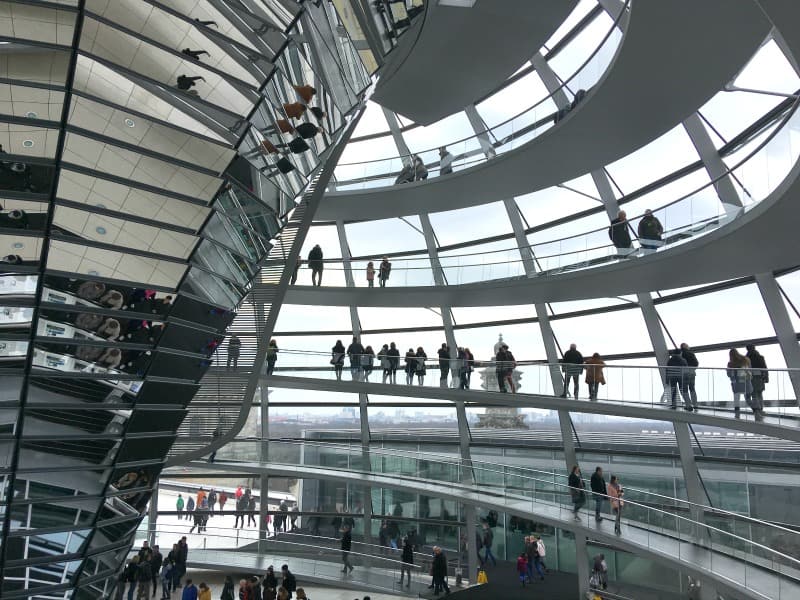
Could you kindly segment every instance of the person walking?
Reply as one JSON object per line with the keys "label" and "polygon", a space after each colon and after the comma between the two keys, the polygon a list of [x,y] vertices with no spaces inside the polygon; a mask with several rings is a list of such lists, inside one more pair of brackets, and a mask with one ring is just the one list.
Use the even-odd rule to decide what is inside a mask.
{"label": "person walking", "polygon": [[526,587],[525,586],[526,579],[529,579],[528,574],[528,561],[527,556],[524,550],[520,554],[517,560],[516,564],[516,568],[522,587]]}
{"label": "person walking", "polygon": [[232,576],[227,575],[225,579],[223,589],[220,596],[220,600],[234,600],[234,584]]}
{"label": "person walking", "polygon": [[178,520],[183,520],[184,500],[181,493],[179,493],[176,503],[176,507],[177,515]]}
{"label": "person walking", "polygon": [[245,521],[245,512],[247,511],[249,504],[249,494],[244,494],[236,501],[235,520],[234,529],[244,527]]}
{"label": "person walking", "polygon": [[159,575],[164,561],[164,557],[160,551],[159,545],[153,545],[152,554],[150,560],[151,581],[153,588],[153,596],[154,598],[158,588]]}
{"label": "person walking", "polygon": [[579,511],[584,505],[586,501],[585,484],[582,479],[580,470],[578,465],[574,465],[568,479],[568,484],[573,506],[573,515],[576,521],[580,521]]}
{"label": "person walking", "polygon": [[492,552],[493,538],[494,535],[492,529],[488,523],[483,523],[483,530],[482,543],[484,550],[484,555],[481,561],[481,565],[484,567],[490,558],[493,566],[496,566],[496,558]]}
{"label": "person walking", "polygon": [[385,287],[388,280],[390,276],[391,270],[392,265],[388,259],[388,257],[384,256],[379,266],[379,283],[380,287]]}
{"label": "person walking", "polygon": [[646,209],[643,216],[638,225],[637,232],[640,242],[641,248],[647,253],[653,252],[663,244],[662,239],[662,235],[664,231],[662,224],[652,213],[651,209]]}
{"label": "person walking", "polygon": [[137,576],[138,566],[140,559],[138,555],[131,558],[124,570],[122,577],[124,581],[129,584],[127,596],[127,600],[133,600],[133,596],[136,589],[138,580]]}
{"label": "person walking", "polygon": [[591,587],[596,589],[607,590],[607,584],[608,572],[604,554],[598,554],[593,559],[593,567],[592,578],[590,582]]}
{"label": "person walking", "polygon": [[447,574],[448,568],[446,555],[438,545],[433,548],[434,555],[431,569],[434,589],[434,595],[439,595],[443,589],[449,596],[450,590],[447,581]]}
{"label": "person walking", "polygon": [[149,597],[150,586],[153,579],[153,575],[151,567],[151,554],[149,550],[145,553],[143,560],[141,556],[136,573],[137,591],[136,596],[137,600],[147,600]]}
{"label": "person walking", "polygon": [[415,355],[416,359],[415,373],[418,379],[418,382],[420,386],[424,385],[424,380],[426,373],[426,362],[427,356],[422,347],[420,346],[417,350]]}
{"label": "person walking", "polygon": [[368,261],[366,268],[366,277],[367,283],[370,288],[374,287],[375,271],[374,265],[372,261]]}
{"label": "person walking", "polygon": [[766,385],[769,381],[769,376],[766,362],[763,356],[758,351],[752,343],[746,346],[747,352],[746,357],[750,361],[751,369],[751,381],[752,393],[745,396],[745,400],[751,408],[757,421],[762,421],[764,417],[763,404],[763,393]]}
{"label": "person walking", "polygon": [[562,360],[562,369],[565,375],[564,388],[561,397],[566,398],[570,394],[568,393],[570,380],[573,382],[574,399],[578,399],[579,386],[579,378],[583,370],[584,359],[582,355],[577,349],[576,343],[572,343],[568,351],[564,353]]}
{"label": "person walking", "polygon": [[218,497],[215,489],[213,489],[209,492],[208,499],[208,503],[209,513],[213,516]]}
{"label": "person walking", "polygon": [[276,341],[273,337],[268,344],[266,355],[267,365],[267,375],[273,375],[275,365],[277,360],[277,356],[279,349]]}
{"label": "person walking", "polygon": [[343,566],[342,573],[352,572],[355,569],[349,560],[349,556],[352,545],[352,535],[350,527],[345,525],[342,529],[342,534],[340,542]]}
{"label": "person walking", "polygon": [[669,359],[667,363],[666,374],[667,384],[671,403],[670,408],[677,409],[678,391],[679,389],[683,398],[686,411],[692,411],[693,409],[686,386],[685,379],[685,375],[688,370],[688,363],[683,357],[679,349],[673,349],[669,351]]}
{"label": "person walking", "polygon": [[191,519],[193,514],[195,510],[195,502],[194,498],[190,495],[188,495],[188,499],[186,505],[186,519]]}
{"label": "person walking", "polygon": [[414,555],[413,546],[407,535],[403,540],[403,545],[401,559],[401,575],[399,585],[403,586],[404,579],[407,575],[407,580],[406,587],[410,587],[411,579],[411,568],[414,564]]}
{"label": "person walking", "polygon": [[598,398],[599,385],[606,385],[603,370],[605,363],[596,351],[591,357],[585,360],[586,368],[586,375],[585,382],[587,383],[589,391],[589,399],[596,401]]}
{"label": "person walking", "polygon": [[467,354],[465,348],[459,346],[457,356],[457,364],[459,380],[459,389],[464,390],[468,389],[468,375],[469,363]]}
{"label": "person walking", "polygon": [[233,370],[236,371],[238,366],[238,361],[241,349],[241,341],[234,332],[231,336],[228,342],[226,367],[229,371],[231,368],[231,364],[233,364]]}
{"label": "person walking", "polygon": [[193,583],[191,579],[187,579],[182,593],[181,600],[198,600],[198,589]]}
{"label": "person walking", "polygon": [[595,502],[595,520],[598,522],[602,521],[601,513],[603,504],[608,494],[606,482],[604,478],[602,468],[598,466],[590,479],[590,486]]}
{"label": "person walking", "polygon": [[175,566],[169,560],[163,561],[163,564],[160,573],[160,579],[162,587],[162,593],[161,600],[170,600],[172,589],[172,572]]}
{"label": "person walking", "polygon": [[400,353],[396,346],[395,342],[391,342],[387,354],[389,361],[390,377],[390,381],[393,385],[397,383],[396,378],[396,374],[399,367],[400,359]]}
{"label": "person walking", "polygon": [[452,166],[454,159],[453,155],[447,150],[446,146],[442,146],[439,150],[440,162],[440,175],[446,175],[451,174],[453,170]]}
{"label": "person walking", "polygon": [[282,574],[282,587],[286,589],[288,595],[288,599],[291,600],[292,594],[296,591],[297,587],[297,583],[296,578],[292,572],[289,569],[288,565],[284,564],[281,568]]}
{"label": "person walking", "polygon": [[694,410],[698,410],[698,399],[695,387],[696,377],[696,370],[699,366],[699,362],[696,356],[687,343],[682,343],[680,346],[682,356],[686,361],[688,366],[685,370],[684,379],[684,383],[689,395],[690,402]]}
{"label": "person walking", "polygon": [[440,371],[440,387],[445,388],[447,387],[450,358],[450,351],[447,344],[443,343],[437,352],[438,356],[438,363]]}
{"label": "person walking", "polygon": [[621,515],[624,502],[622,498],[624,491],[618,478],[616,475],[612,475],[608,488],[608,495],[611,500],[611,507],[615,517],[615,534],[620,535],[621,533]]}
{"label": "person walking", "polygon": [[199,591],[198,600],[211,600],[212,598],[211,594],[211,590],[205,582],[201,582],[199,586]]}
{"label": "person walking", "polygon": [[322,276],[324,264],[323,259],[323,252],[319,244],[316,244],[309,253],[307,262],[309,267],[312,271],[312,286],[321,286]]}
{"label": "person walking", "polygon": [[341,381],[342,374],[344,363],[344,359],[346,351],[341,340],[337,340],[336,344],[332,347],[330,364],[333,365],[337,381]]}
{"label": "person walking", "polygon": [[362,355],[366,354],[363,346],[360,342],[357,336],[353,336],[351,344],[348,347],[346,352],[350,362],[351,377],[353,381],[361,381],[363,372],[362,361]]}
{"label": "person walking", "polygon": [[751,362],[746,356],[741,355],[736,349],[732,348],[729,352],[729,361],[727,365],[727,375],[730,379],[734,398],[734,412],[735,418],[740,418],[740,404],[742,395],[748,396],[752,394]]}
{"label": "person walking", "polygon": [[228,495],[225,491],[221,491],[219,495],[219,511],[221,515],[223,512],[228,499]]}
{"label": "person walking", "polygon": [[625,211],[619,211],[617,218],[612,220],[608,230],[609,237],[616,248],[622,251],[618,253],[618,256],[627,256],[632,249],[632,242],[629,229],[629,225]]}
{"label": "person walking", "polygon": [[248,512],[248,520],[247,525],[249,528],[252,524],[253,528],[257,526],[256,511],[256,500],[253,494],[249,496],[247,508]]}

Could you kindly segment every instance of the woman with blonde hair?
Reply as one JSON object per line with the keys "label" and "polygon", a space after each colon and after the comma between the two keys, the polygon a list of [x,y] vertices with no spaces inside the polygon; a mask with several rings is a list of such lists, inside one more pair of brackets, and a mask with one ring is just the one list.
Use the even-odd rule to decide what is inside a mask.
{"label": "woman with blonde hair", "polygon": [[727,365],[727,374],[731,382],[734,399],[734,408],[735,418],[740,418],[740,410],[741,398],[743,394],[748,396],[752,393],[751,364],[749,359],[745,356],[741,354],[733,347],[729,352],[729,361]]}

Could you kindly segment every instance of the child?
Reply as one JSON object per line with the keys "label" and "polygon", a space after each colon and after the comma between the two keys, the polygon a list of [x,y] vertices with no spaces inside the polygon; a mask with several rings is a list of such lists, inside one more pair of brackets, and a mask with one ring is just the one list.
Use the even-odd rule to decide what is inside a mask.
{"label": "child", "polygon": [[374,287],[374,283],[375,271],[374,266],[372,261],[367,263],[366,272],[366,276],[369,287]]}
{"label": "child", "polygon": [[527,575],[527,569],[528,563],[526,553],[522,552],[517,560],[517,570],[521,584],[524,588]]}

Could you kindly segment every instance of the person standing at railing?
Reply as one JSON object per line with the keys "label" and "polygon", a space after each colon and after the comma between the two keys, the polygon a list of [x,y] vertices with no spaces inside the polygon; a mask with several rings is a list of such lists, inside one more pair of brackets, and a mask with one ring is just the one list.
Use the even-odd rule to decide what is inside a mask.
{"label": "person standing at railing", "polygon": [[632,242],[629,229],[630,226],[625,211],[619,211],[617,218],[612,220],[608,230],[609,237],[616,248],[622,251],[617,254],[620,256],[627,256],[632,250]]}
{"label": "person standing at railing", "polygon": [[256,510],[256,500],[253,494],[249,497],[247,509],[248,511],[248,519],[247,526],[250,527],[250,526],[257,527]]}
{"label": "person standing at railing", "polygon": [[408,351],[405,355],[405,365],[406,381],[406,385],[413,385],[413,379],[416,369],[416,356],[415,351],[410,347]]}
{"label": "person standing at railing", "polygon": [[453,155],[447,150],[446,146],[444,146],[439,148],[440,164],[440,175],[446,175],[451,174],[453,170],[452,166],[454,159]]}
{"label": "person standing at railing", "polygon": [[584,505],[586,501],[585,484],[582,479],[580,469],[578,465],[574,465],[568,479],[568,484],[573,506],[573,515],[576,521],[580,521],[579,511]]}
{"label": "person standing at railing", "polygon": [[390,360],[388,354],[389,349],[388,344],[384,344],[380,350],[377,356],[378,361],[383,373],[382,382],[385,384],[390,377],[391,370],[390,365]]}
{"label": "person standing at railing", "polygon": [[696,377],[696,370],[699,366],[699,362],[696,356],[687,343],[682,343],[680,347],[682,356],[686,360],[688,367],[685,371],[684,382],[689,393],[691,403],[694,410],[698,410],[698,399],[695,387]]}
{"label": "person standing at railing", "polygon": [[368,261],[366,268],[366,277],[367,283],[370,288],[374,287],[375,271],[374,265],[372,261]]}
{"label": "person standing at railing", "polygon": [[598,400],[599,385],[606,385],[603,370],[605,363],[596,351],[590,358],[586,359],[585,364],[587,365],[585,382],[587,383],[589,390],[589,400]]}
{"label": "person standing at railing", "polygon": [[424,380],[426,373],[426,362],[427,356],[422,347],[420,346],[417,350],[415,355],[416,359],[415,373],[418,379],[418,382],[420,386],[424,385]]}
{"label": "person standing at railing", "polygon": [[414,155],[414,162],[413,166],[414,172],[414,181],[420,181],[428,179],[428,172],[427,168],[422,160],[418,155]]}
{"label": "person standing at railing", "polygon": [[352,342],[348,347],[346,352],[350,362],[351,377],[353,381],[360,381],[362,378],[362,356],[365,352],[364,346],[360,342],[357,336],[353,336]]}
{"label": "person standing at railing", "polygon": [[414,167],[412,163],[404,160],[404,165],[402,170],[398,175],[395,181],[395,184],[400,184],[409,183],[414,181]]}
{"label": "person standing at railing", "polygon": [[361,356],[361,364],[363,371],[363,379],[365,382],[369,382],[369,377],[372,372],[374,367],[375,355],[374,351],[370,345],[368,345]]}
{"label": "person standing at railing", "polygon": [[386,283],[390,276],[391,270],[392,265],[388,259],[388,257],[384,256],[379,266],[379,283],[380,287],[385,287]]}
{"label": "person standing at railing", "polygon": [[319,244],[316,244],[309,253],[307,262],[309,267],[312,271],[312,286],[321,286],[322,276],[324,264],[323,259],[323,252]]}
{"label": "person standing at railing", "polygon": [[297,261],[296,261],[290,282],[290,286],[296,284],[299,272],[299,270],[302,265],[302,258],[298,257]]}
{"label": "person standing at railing", "polygon": [[624,491],[617,476],[613,475],[608,486],[608,495],[611,500],[611,507],[615,517],[615,534],[620,535],[621,533],[621,515],[624,502],[622,498]]}
{"label": "person standing at railing", "polygon": [[734,398],[734,412],[735,418],[740,418],[740,404],[742,395],[748,396],[752,394],[753,386],[752,388],[751,365],[750,360],[745,356],[741,355],[736,349],[732,348],[729,352],[729,361],[727,365],[727,375],[731,381],[732,390]]}
{"label": "person standing at railing", "polygon": [[241,341],[234,332],[231,336],[228,342],[227,353],[227,360],[226,367],[229,371],[231,368],[231,364],[233,364],[233,370],[236,371],[238,367],[238,359],[240,355],[241,347]]}
{"label": "person standing at railing", "polygon": [[267,375],[272,375],[273,373],[279,350],[276,340],[274,338],[269,341],[266,354],[267,364]]}
{"label": "person standing at railing", "polygon": [[447,387],[448,379],[448,375],[450,368],[450,350],[447,344],[443,343],[437,352],[438,356],[438,364],[440,371],[440,387],[445,388]]}
{"label": "person standing at railing", "polygon": [[607,497],[607,487],[602,468],[598,466],[590,479],[590,486],[595,502],[595,521],[600,522],[603,520],[601,516],[602,507]]}
{"label": "person standing at railing", "polygon": [[746,345],[747,352],[746,356],[750,362],[752,370],[751,372],[752,392],[750,396],[746,395],[745,398],[753,411],[756,420],[760,421],[764,419],[763,404],[763,393],[765,388],[765,384],[769,382],[769,377],[766,362],[763,356],[758,352],[753,344]]}
{"label": "person standing at railing", "polygon": [[391,342],[389,349],[387,353],[389,359],[390,377],[390,382],[393,384],[397,384],[396,378],[396,374],[399,367],[400,359],[400,354],[394,342]]}
{"label": "person standing at railing", "polygon": [[569,384],[571,380],[573,383],[574,399],[578,399],[579,381],[580,376],[583,371],[584,359],[582,355],[577,349],[576,344],[572,343],[568,351],[563,354],[562,361],[562,369],[565,375],[564,388],[561,397],[566,398],[569,394]]}
{"label": "person standing at railing", "polygon": [[333,365],[337,381],[341,381],[345,355],[346,351],[341,340],[337,340],[336,344],[332,347],[330,364]]}
{"label": "person standing at railing", "polygon": [[666,370],[666,378],[671,405],[670,409],[677,409],[678,393],[679,389],[683,398],[686,411],[692,411],[693,409],[686,384],[685,376],[689,369],[688,363],[683,357],[679,349],[673,349],[669,351],[669,357]]}
{"label": "person standing at railing", "polygon": [[643,216],[638,225],[637,232],[640,242],[641,247],[645,253],[653,252],[663,244],[662,237],[664,229],[659,219],[655,217],[650,209],[646,209]]}
{"label": "person standing at railing", "polygon": [[459,346],[457,357],[457,369],[459,377],[459,389],[463,390],[468,389],[468,384],[469,364],[468,355],[465,348]]}
{"label": "person standing at railing", "polygon": [[344,526],[342,529],[342,534],[340,542],[343,566],[342,573],[352,572],[355,569],[349,560],[349,556],[352,545],[352,534],[349,526]]}

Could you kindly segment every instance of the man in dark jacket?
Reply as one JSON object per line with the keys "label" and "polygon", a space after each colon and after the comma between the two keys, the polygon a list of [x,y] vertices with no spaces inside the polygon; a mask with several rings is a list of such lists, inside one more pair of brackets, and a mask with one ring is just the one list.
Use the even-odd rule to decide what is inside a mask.
{"label": "man in dark jacket", "polygon": [[342,573],[352,572],[354,568],[349,560],[349,556],[352,544],[352,534],[349,526],[345,526],[342,531],[341,544],[342,558],[343,566]]}
{"label": "man in dark jacket", "polygon": [[450,350],[446,343],[443,343],[438,351],[440,375],[440,387],[446,388],[447,386],[449,368],[450,358]]}
{"label": "man in dark jacket", "polygon": [[764,419],[763,404],[763,392],[765,388],[765,384],[769,381],[768,371],[765,359],[757,350],[753,344],[746,345],[747,352],[746,356],[750,360],[751,368],[752,395],[745,394],[745,400],[750,406],[754,413],[755,419],[759,421]]}
{"label": "man in dark jacket", "polygon": [[615,247],[619,249],[630,250],[632,247],[632,243],[629,230],[629,226],[625,211],[619,211],[618,217],[612,220],[608,232],[610,238]]}
{"label": "man in dark jacket", "polygon": [[580,468],[576,464],[572,469],[568,479],[568,484],[573,506],[573,513],[576,521],[580,521],[579,511],[585,503],[586,499],[585,491],[585,484],[581,476]]}
{"label": "man in dark jacket", "polygon": [[362,369],[362,357],[365,353],[365,348],[360,342],[357,336],[354,336],[351,343],[346,350],[347,355],[350,361],[351,376],[353,381],[360,381],[362,378],[363,367]]}
{"label": "man in dark jacket", "polygon": [[506,364],[508,363],[507,357],[506,346],[501,345],[495,357],[495,365],[496,375],[499,391],[504,393],[506,392],[505,379]]}
{"label": "man in dark jacket", "polygon": [[565,375],[564,388],[561,397],[565,399],[568,395],[568,391],[570,379],[573,381],[574,397],[576,400],[578,397],[579,383],[580,376],[583,371],[584,358],[573,343],[565,354],[562,359],[563,369]]}
{"label": "man in dark jacket", "polygon": [[159,545],[154,545],[152,551],[153,549],[152,557],[150,562],[152,583],[153,587],[153,597],[158,589],[158,578],[163,562],[163,556],[160,552]]}
{"label": "man in dark jacket", "polygon": [[447,581],[447,576],[448,568],[446,556],[440,547],[437,546],[433,548],[434,554],[432,565],[432,574],[434,589],[434,594],[438,596],[444,588],[445,593],[449,595],[450,591]]}
{"label": "man in dark jacket", "polygon": [[399,367],[400,361],[400,353],[396,346],[395,342],[391,342],[389,350],[387,351],[387,355],[389,359],[390,377],[390,383],[395,384],[397,383],[396,378],[396,373]]}
{"label": "man in dark jacket", "polygon": [[687,362],[688,368],[685,372],[684,381],[686,388],[689,392],[690,400],[694,410],[698,410],[698,400],[695,386],[696,374],[696,370],[699,365],[699,362],[696,356],[687,343],[682,343],[680,347],[682,356]]}
{"label": "man in dark jacket", "polygon": [[685,376],[689,366],[687,361],[682,355],[680,349],[674,349],[669,351],[669,359],[667,363],[666,374],[667,386],[668,386],[672,409],[677,409],[678,393],[679,388],[684,401],[685,407],[688,412],[693,410],[686,385]]}
{"label": "man in dark jacket", "polygon": [[137,600],[146,600],[148,597],[149,587],[153,578],[153,573],[151,569],[151,563],[150,561],[151,553],[148,549],[145,559],[139,562],[136,574],[137,586]]}
{"label": "man in dark jacket", "polygon": [[483,528],[483,532],[482,545],[484,549],[484,556],[481,560],[481,565],[484,566],[491,558],[493,566],[496,566],[496,559],[492,552],[493,538],[493,532],[488,523],[484,523]]}
{"label": "man in dark jacket", "polygon": [[282,574],[282,586],[287,590],[289,599],[291,600],[293,593],[297,588],[297,584],[295,576],[289,571],[288,565],[284,564],[281,568]]}
{"label": "man in dark jacket", "polygon": [[402,586],[406,574],[407,576],[407,580],[406,587],[410,587],[411,577],[411,567],[414,563],[413,549],[413,545],[408,536],[403,539],[403,545],[401,559],[402,562],[401,567],[401,577],[398,583]]}
{"label": "man in dark jacket", "polygon": [[602,468],[598,466],[590,479],[590,486],[594,496],[595,504],[595,518],[597,522],[602,521],[601,512],[602,507],[607,495],[607,487]]}
{"label": "man in dark jacket", "polygon": [[638,227],[637,232],[642,249],[649,251],[655,251],[661,244],[663,231],[663,227],[659,220],[653,215],[651,209],[646,209],[644,215],[640,221]]}
{"label": "man in dark jacket", "polygon": [[318,244],[313,247],[308,256],[308,265],[312,272],[312,285],[317,286],[321,286],[323,267],[323,252],[320,246]]}

